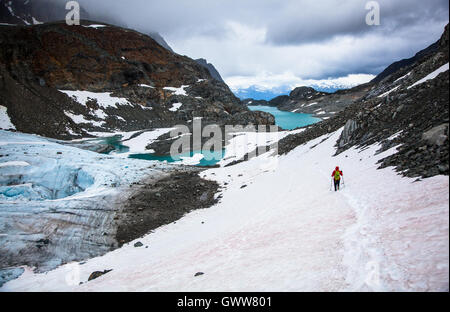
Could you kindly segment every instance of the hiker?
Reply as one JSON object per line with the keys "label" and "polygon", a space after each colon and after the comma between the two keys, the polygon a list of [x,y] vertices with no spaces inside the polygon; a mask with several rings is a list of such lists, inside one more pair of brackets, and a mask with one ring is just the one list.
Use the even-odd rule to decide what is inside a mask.
{"label": "hiker", "polygon": [[331,176],[334,178],[334,182],[335,190],[336,191],[340,189],[340,184],[341,176],[343,176],[343,172],[340,170],[339,169],[338,165],[333,172]]}

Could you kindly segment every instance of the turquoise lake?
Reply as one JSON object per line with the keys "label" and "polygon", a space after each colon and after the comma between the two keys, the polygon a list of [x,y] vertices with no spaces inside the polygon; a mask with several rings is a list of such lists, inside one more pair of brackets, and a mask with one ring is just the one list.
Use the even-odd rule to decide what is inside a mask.
{"label": "turquoise lake", "polygon": [[[308,114],[295,113],[278,110],[276,107],[264,106],[249,106],[249,109],[253,111],[262,111],[270,113],[274,116],[276,125],[286,130],[291,130],[296,128],[311,125],[321,120]],[[181,157],[191,157],[195,154],[203,154],[204,158],[200,160],[199,164],[196,166],[213,166],[219,162],[225,155],[225,150],[220,151],[222,152],[215,153],[208,151],[191,151],[190,153],[182,154],[176,157],[172,157],[169,155],[157,155],[149,153],[135,154],[129,155],[129,158],[157,161],[166,161],[170,163],[181,161]],[[114,147],[114,153],[126,153],[129,149],[121,143],[121,135],[102,139],[103,143]]]}
{"label": "turquoise lake", "polygon": [[275,118],[275,124],[283,129],[288,130],[292,130],[298,127],[302,127],[310,125],[321,121],[321,119],[316,118],[309,114],[295,113],[286,111],[282,111],[275,107],[269,106],[248,106],[249,109],[253,111],[261,111],[266,112],[272,114]]}
{"label": "turquoise lake", "polygon": [[213,166],[223,158],[225,154],[225,149],[220,152],[200,151],[192,151],[189,153],[179,155],[175,157],[171,157],[170,155],[160,156],[153,154],[133,154],[128,157],[130,158],[148,160],[166,161],[169,163],[180,161],[182,160],[181,157],[191,157],[195,154],[201,154],[205,157],[195,166]]}

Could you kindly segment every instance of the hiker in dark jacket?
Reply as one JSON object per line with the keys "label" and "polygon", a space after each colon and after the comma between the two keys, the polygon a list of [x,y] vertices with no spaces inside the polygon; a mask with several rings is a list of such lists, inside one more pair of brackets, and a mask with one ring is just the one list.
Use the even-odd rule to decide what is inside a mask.
{"label": "hiker in dark jacket", "polygon": [[332,175],[331,175],[334,180],[335,191],[339,190],[340,188],[340,184],[341,176],[343,176],[343,172],[340,170],[339,169],[338,165],[334,171],[333,171]]}

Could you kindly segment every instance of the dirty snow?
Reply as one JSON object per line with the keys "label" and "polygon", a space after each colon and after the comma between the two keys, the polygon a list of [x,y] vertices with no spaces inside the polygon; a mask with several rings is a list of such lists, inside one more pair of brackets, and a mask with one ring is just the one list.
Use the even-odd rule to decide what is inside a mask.
{"label": "dirty snow", "polygon": [[225,147],[225,154],[223,158],[217,163],[221,166],[225,166],[235,161],[241,160],[246,154],[255,151],[259,147],[263,147],[271,145],[276,143],[283,138],[291,134],[300,133],[306,129],[297,129],[299,130],[276,132],[236,132]]}
{"label": "dirty snow", "polygon": [[[175,223],[163,226],[139,240],[148,248],[132,247],[137,240],[103,256],[88,260],[85,264],[71,263],[44,274],[36,274],[28,267],[21,277],[4,285],[1,291],[333,291],[449,291],[449,176],[437,176],[419,181],[398,175],[392,168],[377,169],[379,160],[396,152],[396,147],[377,155],[380,146],[376,145],[360,150],[353,148],[333,158],[336,142],[342,133],[341,129],[334,133],[318,138],[298,147],[285,156],[266,154],[230,167],[213,168],[200,174],[204,177],[216,181],[223,186],[221,202],[210,208],[192,212]],[[344,185],[340,192],[331,191],[331,171],[338,164],[344,171]],[[106,269],[114,270],[100,278],[86,282],[91,272]],[[236,138],[242,143],[256,140],[250,132],[250,140]],[[193,277],[198,271],[205,272],[203,276]]]}

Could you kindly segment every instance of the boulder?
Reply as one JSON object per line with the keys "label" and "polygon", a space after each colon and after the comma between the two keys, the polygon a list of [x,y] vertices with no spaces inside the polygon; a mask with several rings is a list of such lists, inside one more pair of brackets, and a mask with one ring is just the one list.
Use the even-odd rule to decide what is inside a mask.
{"label": "boulder", "polygon": [[448,139],[448,134],[449,124],[447,123],[435,127],[423,133],[422,138],[425,141],[429,144],[432,145],[442,146]]}
{"label": "boulder", "polygon": [[356,121],[355,121],[351,119],[347,121],[345,125],[339,141],[339,147],[343,147],[344,146],[349,142],[351,137],[353,133],[358,127]]}
{"label": "boulder", "polygon": [[92,273],[91,274],[88,279],[88,281],[94,280],[95,279],[99,277],[112,271],[113,270],[104,270],[103,272],[101,271],[96,271]]}

